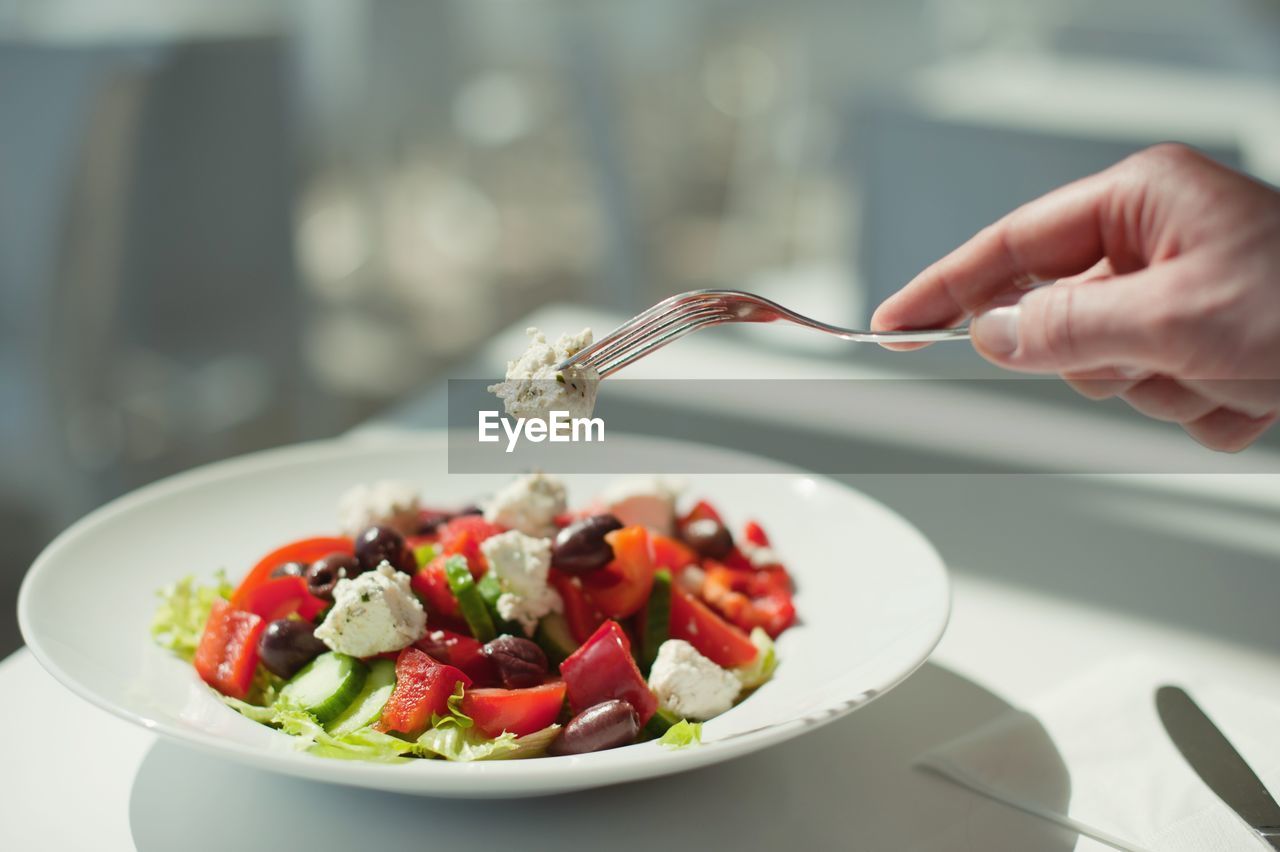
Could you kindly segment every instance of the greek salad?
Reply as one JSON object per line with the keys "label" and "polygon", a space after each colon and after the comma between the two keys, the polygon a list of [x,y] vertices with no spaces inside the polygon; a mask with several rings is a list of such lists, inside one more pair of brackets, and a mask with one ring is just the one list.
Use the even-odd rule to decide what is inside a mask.
{"label": "greek salad", "polygon": [[725,712],[769,679],[777,663],[773,640],[797,620],[790,577],[760,524],[748,521],[735,535],[717,508],[702,500],[679,512],[679,487],[660,479],[625,480],[572,511],[562,481],[538,472],[514,480],[479,506],[449,511],[424,507],[412,485],[387,481],[354,488],[339,501],[339,533],[291,541],[260,559],[236,586],[221,576],[210,586],[188,577],[162,590],[151,633],[157,642],[192,663],[197,675],[243,716],[298,737],[300,746],[326,757],[388,761],[434,758],[465,761],[582,754],[654,739],[674,748],[700,743],[701,722]]}

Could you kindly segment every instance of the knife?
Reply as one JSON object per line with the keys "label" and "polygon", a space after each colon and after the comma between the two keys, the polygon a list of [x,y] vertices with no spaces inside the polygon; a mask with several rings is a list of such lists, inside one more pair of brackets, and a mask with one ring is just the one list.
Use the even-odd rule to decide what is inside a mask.
{"label": "knife", "polygon": [[1164,728],[1179,751],[1205,784],[1227,805],[1239,815],[1260,838],[1276,850],[1280,850],[1280,807],[1262,782],[1223,734],[1187,693],[1181,688],[1165,685],[1156,691],[1156,707]]}

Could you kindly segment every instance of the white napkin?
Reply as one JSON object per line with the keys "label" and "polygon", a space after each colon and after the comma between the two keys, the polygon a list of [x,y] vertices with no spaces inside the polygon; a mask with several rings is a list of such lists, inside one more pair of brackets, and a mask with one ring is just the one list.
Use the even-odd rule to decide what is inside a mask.
{"label": "white napkin", "polygon": [[1169,684],[1183,686],[1233,744],[1275,796],[1280,797],[1280,705],[1222,687],[1205,678],[1180,676],[1175,666],[1144,658],[1121,659],[1062,685],[1022,710],[1012,710],[983,726],[924,755],[919,764],[973,790],[1058,823],[1118,849],[1138,852],[1231,852],[1266,848],[1236,815],[1205,786],[1172,744],[1156,712],[1154,698],[1158,685]]}

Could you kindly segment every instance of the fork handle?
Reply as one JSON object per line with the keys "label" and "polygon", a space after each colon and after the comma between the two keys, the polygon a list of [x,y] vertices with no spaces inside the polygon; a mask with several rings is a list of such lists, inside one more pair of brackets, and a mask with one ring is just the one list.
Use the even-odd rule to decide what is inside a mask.
{"label": "fork handle", "polygon": [[849,331],[835,331],[842,338],[858,342],[889,343],[934,342],[970,339],[969,326],[944,329],[912,330],[873,332]]}

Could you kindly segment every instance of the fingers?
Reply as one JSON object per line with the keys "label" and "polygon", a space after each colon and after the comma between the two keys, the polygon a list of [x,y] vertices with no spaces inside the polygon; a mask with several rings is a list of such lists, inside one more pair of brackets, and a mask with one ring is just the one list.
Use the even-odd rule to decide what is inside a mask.
{"label": "fingers", "polygon": [[1027,293],[1017,305],[993,309],[976,317],[971,325],[972,343],[982,356],[1002,367],[1023,372],[1048,373],[1082,373],[1121,364],[1138,366],[1156,372],[1175,366],[1180,355],[1180,338],[1167,332],[1177,318],[1172,310],[1157,307],[1151,295],[1159,278],[1166,282],[1179,273],[1177,260],[1153,270],[1149,269],[1096,282],[1052,285]]}
{"label": "fingers", "polygon": [[1075,389],[1091,399],[1119,396],[1137,411],[1153,419],[1180,424],[1197,441],[1212,449],[1229,452],[1238,452],[1250,445],[1280,418],[1273,399],[1271,411],[1260,416],[1230,407],[1221,394],[1223,382],[1179,381],[1167,376],[1158,375],[1145,378],[1128,378],[1114,369],[1104,368],[1063,376]]}
{"label": "fingers", "polygon": [[1188,424],[1199,420],[1219,408],[1220,403],[1193,390],[1166,376],[1155,376],[1135,383],[1119,395],[1136,410],[1154,419],[1175,423]]}
{"label": "fingers", "polygon": [[921,273],[903,289],[883,303],[872,316],[871,327],[876,330],[944,327],[958,323],[965,317],[986,307],[1004,293],[1028,289],[1039,281],[1080,274],[1104,258],[1103,225],[1115,180],[1112,172],[1103,172],[1056,190],[1012,212]]}
{"label": "fingers", "polygon": [[1120,395],[1136,384],[1139,379],[1131,375],[1126,375],[1114,368],[1103,368],[1092,370],[1068,371],[1063,373],[1062,378],[1076,391],[1087,398],[1096,401],[1106,399]]}
{"label": "fingers", "polygon": [[1260,378],[1246,379],[1182,379],[1181,384],[1202,396],[1217,400],[1220,404],[1255,418],[1263,417],[1280,409],[1280,379]]}
{"label": "fingers", "polygon": [[1255,418],[1227,408],[1217,408],[1199,419],[1183,425],[1184,430],[1198,442],[1212,449],[1227,452],[1239,452],[1250,445],[1276,422],[1278,415],[1274,413],[1260,418]]}

